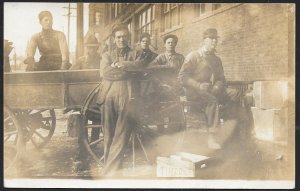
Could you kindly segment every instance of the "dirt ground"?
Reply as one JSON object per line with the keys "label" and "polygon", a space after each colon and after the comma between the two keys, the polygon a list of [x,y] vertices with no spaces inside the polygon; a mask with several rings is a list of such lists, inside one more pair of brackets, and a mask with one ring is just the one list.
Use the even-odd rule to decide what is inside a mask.
{"label": "dirt ground", "polygon": [[[223,148],[215,152],[208,153],[212,159],[207,161],[205,168],[197,169],[195,179],[214,179],[212,180],[225,179],[254,180],[286,180],[293,179],[292,160],[294,159],[289,159],[286,150],[286,146],[275,146],[271,144],[259,141],[253,138],[248,140],[241,139],[239,134],[237,133],[230,138],[230,141],[223,145]],[[5,174],[5,178],[83,178],[94,179],[101,178],[99,174],[101,167],[88,160],[88,164],[86,168],[81,168],[81,163],[75,160],[76,155],[78,151],[77,138],[68,137],[66,126],[66,118],[59,118],[57,122],[56,130],[50,142],[43,149],[36,149],[28,142],[25,155],[21,161],[7,174]],[[139,151],[137,158],[136,168],[132,170],[132,162],[130,152],[123,165],[122,173],[122,177],[138,179],[149,178],[160,179],[156,177],[156,168],[155,163],[149,164],[145,162],[143,154]],[[200,148],[205,141],[199,143],[195,142],[190,144],[194,148]],[[205,132],[199,133],[198,140],[205,140]],[[189,134],[185,134],[186,141],[188,138]]]}

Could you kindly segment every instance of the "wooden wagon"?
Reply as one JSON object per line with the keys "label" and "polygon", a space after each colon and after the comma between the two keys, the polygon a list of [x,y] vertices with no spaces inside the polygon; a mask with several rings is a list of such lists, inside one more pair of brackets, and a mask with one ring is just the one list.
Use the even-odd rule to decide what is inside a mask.
{"label": "wooden wagon", "polygon": [[[4,73],[4,159],[5,169],[10,169],[22,154],[25,148],[25,143],[30,141],[35,147],[40,148],[46,145],[51,138],[54,132],[56,124],[56,118],[54,109],[79,110],[82,123],[79,134],[82,140],[80,142],[92,157],[99,163],[103,164],[103,131],[100,119],[101,113],[94,100],[98,94],[100,81],[99,70],[83,70],[77,71],[73,71],[46,71],[19,73]],[[147,135],[161,135],[180,131],[185,129],[185,118],[182,105],[179,97],[166,87],[161,86],[159,92],[154,96],[151,94],[144,96],[143,109],[139,112],[142,118],[139,130],[147,131]],[[140,135],[137,135],[138,141],[140,141]]]}

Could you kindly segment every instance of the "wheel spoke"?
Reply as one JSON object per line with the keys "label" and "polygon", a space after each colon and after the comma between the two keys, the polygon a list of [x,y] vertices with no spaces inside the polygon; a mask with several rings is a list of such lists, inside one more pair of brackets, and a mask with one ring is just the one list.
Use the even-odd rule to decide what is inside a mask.
{"label": "wheel spoke", "polygon": [[12,135],[8,135],[4,140],[5,143],[11,136]]}
{"label": "wheel spoke", "polygon": [[11,116],[8,116],[8,117],[4,119],[4,123],[5,122],[11,118]]}
{"label": "wheel spoke", "polygon": [[19,133],[16,131],[10,131],[12,132],[8,132],[4,133],[4,136],[10,136],[11,135]]}
{"label": "wheel spoke", "polygon": [[36,131],[33,132],[38,135],[38,136],[44,140],[46,140],[46,138],[41,135],[41,134]]}
{"label": "wheel spoke", "polygon": [[16,137],[14,141],[14,145],[18,144],[17,143],[18,138],[18,134],[16,134]]}
{"label": "wheel spoke", "polygon": [[103,141],[103,138],[101,138],[97,140],[90,143],[88,144],[91,146],[100,142]]}

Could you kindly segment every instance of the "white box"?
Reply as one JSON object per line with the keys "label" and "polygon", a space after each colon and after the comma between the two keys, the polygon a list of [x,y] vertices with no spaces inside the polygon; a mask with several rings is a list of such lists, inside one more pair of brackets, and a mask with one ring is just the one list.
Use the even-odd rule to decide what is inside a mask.
{"label": "white box", "polygon": [[287,121],[288,115],[287,108],[283,109],[263,109],[255,107],[251,107],[251,110],[253,115],[254,125],[254,129],[256,137],[257,138],[263,140],[285,140],[287,139],[288,131],[288,125]]}
{"label": "white box", "polygon": [[200,168],[202,164],[204,164],[207,159],[209,159],[209,157],[189,153],[181,152],[180,153],[176,153],[176,155],[172,155],[169,157],[157,157],[157,169],[156,173],[157,177],[195,177],[196,175],[196,168]]}
{"label": "white box", "polygon": [[253,95],[255,103],[255,107],[265,109],[281,109],[287,100],[288,96],[288,82],[286,81],[258,81],[253,83]]}

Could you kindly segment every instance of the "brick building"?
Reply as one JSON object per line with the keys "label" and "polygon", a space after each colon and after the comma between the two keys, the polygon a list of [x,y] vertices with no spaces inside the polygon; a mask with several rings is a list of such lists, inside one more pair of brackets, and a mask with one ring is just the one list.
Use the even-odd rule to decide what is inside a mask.
{"label": "brick building", "polygon": [[138,38],[142,31],[146,31],[150,33],[152,37],[152,48],[155,52],[160,53],[164,51],[162,38],[169,33],[175,34],[180,38],[177,47],[177,52],[187,55],[190,51],[198,48],[202,40],[202,34],[205,29],[212,27],[217,28],[220,37],[217,49],[219,55],[222,59],[226,77],[229,80],[247,81],[258,80],[286,80],[290,74],[294,72],[293,48],[294,38],[294,17],[292,4],[248,4],[238,3],[224,4],[220,3],[216,4],[204,3],[192,4],[176,3],[154,4],[106,3],[90,3],[89,8],[89,30],[86,36],[94,32],[101,42],[109,42],[109,35],[113,24],[121,22],[127,24],[132,34],[131,39],[131,47],[137,46]]}

